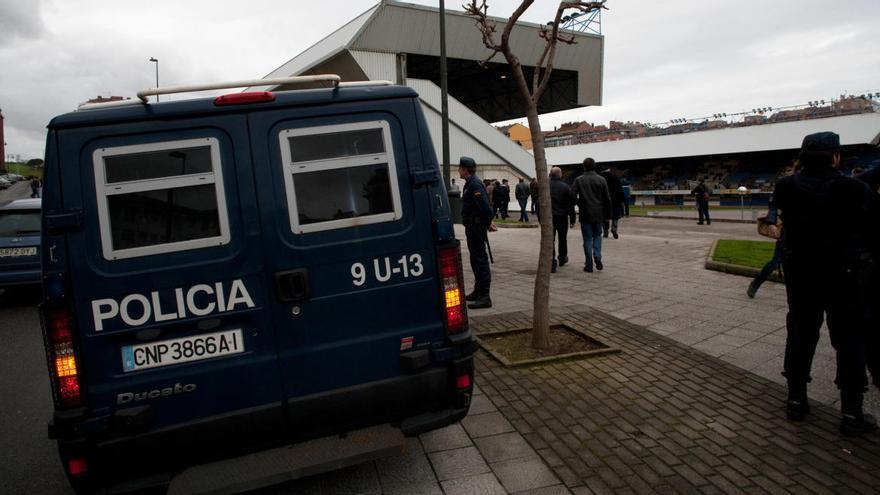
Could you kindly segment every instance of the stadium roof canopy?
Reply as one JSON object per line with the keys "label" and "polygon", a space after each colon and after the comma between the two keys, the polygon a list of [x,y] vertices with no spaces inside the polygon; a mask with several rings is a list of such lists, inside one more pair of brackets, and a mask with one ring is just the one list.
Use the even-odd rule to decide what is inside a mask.
{"label": "stadium roof canopy", "polygon": [[587,157],[592,157],[598,162],[621,162],[642,160],[784,150],[800,148],[803,137],[814,132],[833,131],[840,135],[842,146],[857,145],[877,145],[880,138],[880,113],[866,113],[862,114],[799,121],[707,130],[688,133],[617,140],[546,148],[548,165],[566,165],[579,164]]}
{"label": "stadium roof canopy", "polygon": [[[439,86],[439,9],[388,0],[383,0],[272,72],[266,78],[309,74],[332,71],[340,75],[346,81],[387,79],[403,85],[408,78],[429,80]],[[449,94],[485,120],[491,122],[525,117],[525,108],[519,97],[509,66],[500,54],[485,68],[478,65],[490,53],[482,42],[474,20],[459,11],[447,11],[446,20]],[[585,106],[601,104],[604,37],[586,32],[565,31],[575,36],[576,44],[558,44],[551,81],[539,107],[539,114]],[[545,44],[539,36],[541,25],[519,21],[513,31],[510,42],[513,51],[521,59],[528,81]],[[387,70],[387,64],[370,62],[394,55],[397,60],[396,70]],[[500,27],[507,19],[491,17]],[[371,71],[371,67],[385,67],[381,70]]]}

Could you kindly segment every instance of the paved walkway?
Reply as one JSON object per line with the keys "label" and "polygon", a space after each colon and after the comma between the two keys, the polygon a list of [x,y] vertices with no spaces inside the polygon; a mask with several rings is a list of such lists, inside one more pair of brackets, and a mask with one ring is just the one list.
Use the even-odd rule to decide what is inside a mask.
{"label": "paved walkway", "polygon": [[[852,440],[842,438],[838,432],[838,412],[830,406],[817,405],[804,424],[788,422],[781,407],[784,387],[649,330],[585,306],[557,308],[551,321],[582,329],[604,343],[621,348],[620,353],[524,368],[505,368],[483,351],[478,354],[477,379],[485,394],[574,494],[609,493],[619,494],[670,493],[877,493],[880,488],[880,434]],[[472,318],[476,330],[530,327],[529,313],[509,313]]]}
{"label": "paved walkway", "polygon": [[[754,300],[744,294],[750,279],[704,269],[704,263],[712,242],[720,238],[761,239],[750,224],[723,223],[701,226],[686,221],[630,217],[620,221],[620,239],[603,239],[604,271],[583,273],[582,239],[578,225],[568,233],[570,264],[560,268],[551,281],[551,307],[585,304],[699,350],[777,383],[785,383],[781,373],[784,352],[786,303],[784,284],[769,282],[764,284]],[[494,308],[469,312],[470,317],[518,311],[532,306],[539,229],[501,229],[490,235],[494,255],[492,296]],[[838,392],[834,384],[835,356],[824,325],[814,362],[810,398],[834,405],[838,404]],[[880,418],[880,398],[875,388],[867,395],[868,409]],[[472,287],[472,275],[467,265],[465,270],[466,286]],[[463,229],[456,234],[464,238]]]}
{"label": "paved walkway", "polygon": [[469,495],[473,494],[502,495],[509,493],[526,494],[564,494],[571,493],[550,467],[485,395],[478,385],[468,417],[459,423],[409,439],[405,454],[296,481],[251,493],[255,495],[306,494],[323,495],[374,494],[397,495]]}
{"label": "paved walkway", "polygon": [[[410,440],[407,454],[291,483],[259,493],[427,493],[431,494],[512,493],[550,494],[627,493],[869,493],[880,491],[880,434],[853,440],[840,438],[833,375],[834,358],[826,335],[817,353],[811,396],[816,402],[807,422],[795,425],[784,418],[785,390],[779,375],[784,344],[785,287],[768,281],[754,301],[745,296],[748,279],[706,270],[702,266],[712,240],[719,238],[756,238],[750,225],[718,223],[706,228],[677,220],[624,219],[619,240],[606,240],[605,271],[588,274],[580,270],[583,259],[579,230],[570,233],[570,263],[553,276],[551,290],[554,322],[580,327],[606,343],[623,349],[617,354],[523,368],[505,368],[483,351],[477,354],[477,394],[468,417],[460,423]],[[538,229],[503,229],[491,236],[495,255],[492,309],[470,312],[473,331],[529,327],[534,269]]]}

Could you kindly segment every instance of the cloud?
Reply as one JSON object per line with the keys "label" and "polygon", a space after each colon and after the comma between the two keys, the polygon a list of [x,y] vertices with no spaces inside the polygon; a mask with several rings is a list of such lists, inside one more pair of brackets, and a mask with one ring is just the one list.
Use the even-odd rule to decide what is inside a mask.
{"label": "cloud", "polygon": [[[829,6],[825,0],[784,0],[762,1],[680,0],[671,8],[669,2],[610,0],[602,18],[605,41],[603,107],[573,109],[541,117],[547,129],[567,120],[660,122],[673,118],[702,116],[716,112],[734,112],[757,106],[780,106],[836,96],[843,92],[880,91],[880,36],[880,3],[876,0],[849,0]],[[53,116],[73,110],[78,103],[99,95],[134,96],[135,92],[155,85],[155,67],[148,58],[158,57],[161,85],[186,84],[262,77],[371,6],[379,0],[347,0],[328,7],[328,2],[283,2],[272,6],[243,8],[239,0],[157,0],[148,4],[115,0],[0,0],[0,68],[0,107],[4,112],[9,152],[31,157],[42,156],[46,125]],[[547,21],[554,11],[554,2],[536,2],[523,19],[533,23]],[[502,17],[511,14],[519,0],[490,0],[489,14]],[[436,0],[415,0],[421,4],[437,6]],[[448,9],[458,9],[460,4],[447,2]]]}
{"label": "cloud", "polygon": [[18,38],[36,38],[43,32],[45,28],[40,12],[42,4],[41,0],[0,0],[0,42],[0,46],[11,44]]}

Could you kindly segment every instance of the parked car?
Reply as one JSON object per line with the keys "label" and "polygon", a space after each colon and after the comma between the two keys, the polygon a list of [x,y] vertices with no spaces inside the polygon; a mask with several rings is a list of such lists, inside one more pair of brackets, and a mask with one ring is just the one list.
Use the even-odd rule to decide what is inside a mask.
{"label": "parked car", "polygon": [[0,190],[4,190],[10,187],[11,187],[12,183],[7,179],[2,177],[0,177]]}
{"label": "parked car", "polygon": [[[301,441],[332,437],[366,428],[382,428],[401,438],[454,423],[467,415],[472,392],[474,340],[468,327],[460,250],[428,127],[416,92],[408,87],[369,83],[340,84],[338,75],[283,79],[284,86],[319,81],[333,87],[275,92],[232,92],[221,97],[86,106],[49,123],[49,149],[44,171],[43,292],[42,321],[55,407],[49,435],[57,440],[63,467],[77,493],[170,483],[171,489],[195,465],[222,461],[224,470],[252,471],[242,455],[295,450]],[[238,86],[204,85],[201,89]]]}
{"label": "parked car", "polygon": [[40,267],[41,203],[41,199],[21,199],[0,205],[0,287],[4,287],[39,284],[41,280]]}

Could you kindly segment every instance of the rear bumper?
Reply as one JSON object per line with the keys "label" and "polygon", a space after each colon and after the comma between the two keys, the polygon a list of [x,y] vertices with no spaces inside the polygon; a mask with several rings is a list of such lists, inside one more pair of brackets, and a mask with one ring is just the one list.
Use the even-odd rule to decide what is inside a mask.
{"label": "rear bumper", "polygon": [[[56,413],[56,421],[49,427],[53,437],[57,438],[62,461],[66,467],[69,459],[85,458],[89,466],[88,474],[70,480],[77,492],[88,493],[124,482],[126,486],[142,488],[146,484],[165,484],[175,474],[189,466],[225,459],[386,423],[391,424],[410,436],[451,424],[463,418],[468,413],[473,385],[473,349],[465,345],[466,354],[446,362],[433,364],[398,377],[290,400],[285,405],[280,403],[139,434],[129,434],[119,431],[119,422],[112,418],[107,419],[108,429],[101,434],[84,433],[84,415],[68,419]],[[456,378],[463,373],[472,377],[468,388],[456,388]]]}
{"label": "rear bumper", "polygon": [[41,272],[39,266],[33,269],[17,270],[6,270],[0,269],[0,287],[9,287],[27,285],[37,285],[41,283]]}

